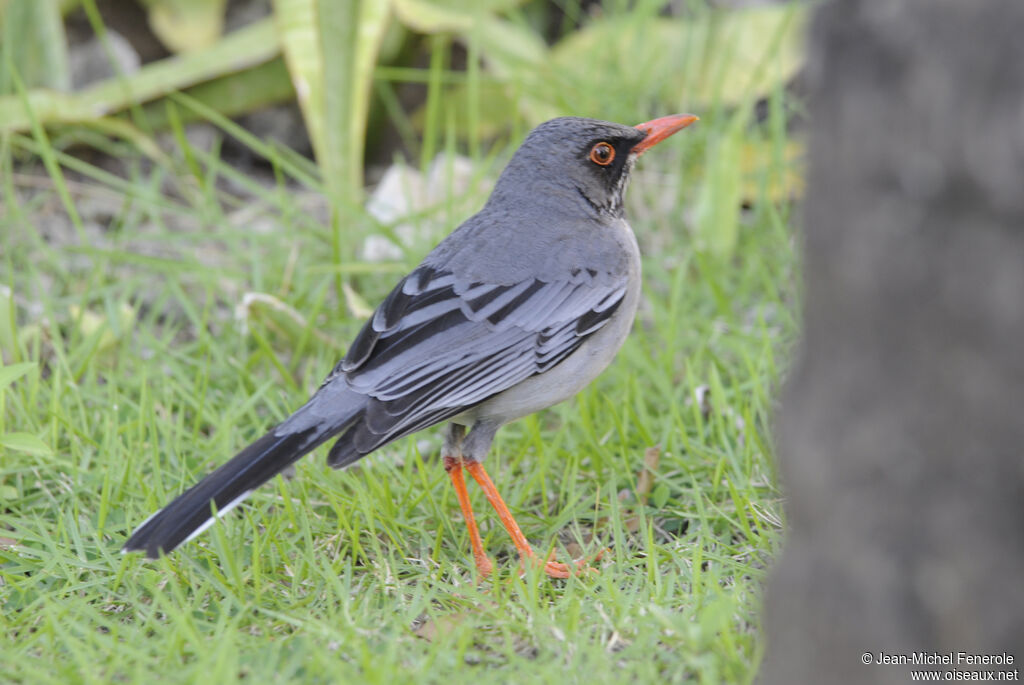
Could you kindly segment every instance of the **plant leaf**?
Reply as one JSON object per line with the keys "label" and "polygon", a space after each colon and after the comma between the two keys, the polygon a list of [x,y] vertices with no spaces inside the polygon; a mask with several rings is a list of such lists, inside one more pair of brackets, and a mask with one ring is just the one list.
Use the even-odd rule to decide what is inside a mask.
{"label": "plant leaf", "polygon": [[423,0],[392,0],[393,9],[400,22],[414,31],[425,34],[446,33],[460,33],[468,29],[472,24],[474,15],[451,10],[437,4]]}
{"label": "plant leaf", "polygon": [[[256,67],[200,83],[181,92],[226,117],[232,117],[257,110],[269,105],[292,100],[295,94],[290,77],[282,59],[277,58]],[[143,110],[147,122],[154,130],[165,129],[169,125],[166,100],[157,100],[144,105]],[[181,123],[187,123],[204,118],[191,108],[181,108],[180,113]]]}
{"label": "plant leaf", "polygon": [[390,13],[389,3],[371,0],[275,0],[274,5],[285,58],[329,195],[336,208],[357,201],[362,191],[362,164],[366,125],[374,67]]}
{"label": "plant leaf", "polygon": [[324,118],[323,58],[316,26],[316,0],[273,0],[277,29],[285,60],[317,159],[322,159],[326,153],[324,138],[325,123]]}
{"label": "plant leaf", "polygon": [[54,453],[52,449],[36,436],[29,433],[19,432],[12,432],[0,434],[0,445],[10,450],[17,451],[40,456],[48,456]]}
{"label": "plant leaf", "polygon": [[401,22],[409,28],[420,33],[428,34],[445,33],[463,33],[469,30],[477,19],[521,5],[524,0],[391,0],[396,15]]}
{"label": "plant leaf", "polygon": [[[777,5],[740,11],[714,12],[693,20],[668,18],[642,19],[614,16],[592,22],[587,27],[566,37],[551,49],[550,69],[543,80],[553,85],[538,89],[537,95],[549,102],[571,103],[576,111],[589,112],[609,111],[608,95],[613,92],[616,100],[634,108],[636,102],[656,102],[684,111],[705,109],[715,104],[735,106],[752,97],[758,97],[792,78],[803,62],[803,34],[808,8],[802,5]],[[603,88],[593,89],[593,73],[602,73]]]}
{"label": "plant leaf", "polygon": [[[273,20],[268,19],[250,25],[229,34],[208,48],[150,64],[127,76],[110,79],[73,94],[38,89],[27,92],[27,105],[41,125],[87,121],[121,111],[134,103],[146,102],[193,85],[268,62],[281,53]],[[30,128],[32,119],[26,111],[22,98],[12,95],[0,97],[0,131],[24,131]]]}
{"label": "plant leaf", "polygon": [[525,66],[533,66],[543,63],[547,55],[547,49],[542,37],[527,26],[500,18],[493,13],[521,4],[521,0],[492,0],[488,2],[472,3],[449,0],[444,2],[423,0],[392,0],[395,14],[402,24],[415,31],[426,34],[445,33],[456,33],[469,40],[475,40],[495,75],[510,77]]}
{"label": "plant leaf", "polygon": [[361,201],[363,182],[363,162],[367,120],[377,57],[390,15],[389,4],[378,0],[362,0],[357,3],[353,0],[353,7],[345,14],[337,12],[332,16],[335,22],[346,21],[349,41],[328,40],[332,34],[328,23],[321,24],[321,37],[327,45],[328,68],[326,73],[328,138],[332,141],[331,147],[338,150],[343,172],[348,188],[338,188],[334,197],[352,202]]}
{"label": "plant leaf", "polygon": [[0,366],[0,391],[5,389],[18,379],[37,367],[36,362],[23,362],[5,366]]}
{"label": "plant leaf", "polygon": [[8,68],[12,64],[18,69],[26,88],[47,88],[65,91],[70,89],[70,74],[67,50],[67,43],[59,5],[55,0],[9,0],[0,4],[0,41],[3,57],[0,61],[0,93],[11,93],[15,91]]}
{"label": "plant leaf", "polygon": [[665,483],[659,483],[655,488],[652,494],[652,504],[655,509],[660,510],[664,509],[670,498],[671,490],[669,486]]}
{"label": "plant leaf", "polygon": [[150,0],[148,18],[150,26],[163,45],[173,52],[178,53],[186,52],[208,47],[217,41],[223,31],[225,11],[227,0]]}
{"label": "plant leaf", "polygon": [[470,32],[470,38],[478,41],[479,48],[491,71],[497,76],[508,78],[527,69],[543,64],[548,58],[548,49],[542,37],[527,26],[505,20],[489,15],[476,24]]}

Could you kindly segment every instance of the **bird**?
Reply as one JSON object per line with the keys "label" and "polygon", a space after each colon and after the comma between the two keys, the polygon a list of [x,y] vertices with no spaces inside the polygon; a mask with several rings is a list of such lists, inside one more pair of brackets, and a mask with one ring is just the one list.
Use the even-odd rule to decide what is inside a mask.
{"label": "bird", "polygon": [[632,126],[578,117],[559,117],[534,127],[507,163],[483,208],[448,235],[391,290],[357,334],[346,353],[302,407],[138,526],[123,545],[123,552],[141,551],[154,560],[196,537],[255,490],[308,453],[337,436],[326,457],[330,467],[341,468],[402,437],[446,421],[441,457],[463,514],[477,571],[486,578],[492,571],[470,503],[464,471],[478,483],[518,550],[521,565],[532,564],[552,578],[566,578],[590,569],[585,560],[567,564],[536,555],[483,465],[499,427],[570,398],[592,381],[610,364],[632,327],[641,292],[641,260],[637,240],[624,215],[623,198],[636,160],[652,147],[699,119],[691,114],[675,114]]}

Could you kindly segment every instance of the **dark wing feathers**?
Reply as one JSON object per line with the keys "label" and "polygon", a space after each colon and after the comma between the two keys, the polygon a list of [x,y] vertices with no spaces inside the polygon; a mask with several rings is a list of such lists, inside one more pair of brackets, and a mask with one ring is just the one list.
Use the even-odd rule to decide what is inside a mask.
{"label": "dark wing feathers", "polygon": [[585,312],[576,320],[575,333],[579,336],[586,336],[603,326],[609,316],[611,316],[621,303],[625,291],[625,287],[610,292],[589,310]]}
{"label": "dark wing feathers", "polygon": [[343,375],[348,386],[370,398],[362,420],[347,431],[329,457],[330,464],[340,466],[391,441],[458,414],[536,374],[551,368],[577,349],[584,339],[605,324],[622,301],[626,288],[625,278],[615,284],[596,284],[593,273],[551,282],[531,279],[512,284],[462,282],[448,272],[423,265],[399,282],[359,333],[346,356],[326,382]]}

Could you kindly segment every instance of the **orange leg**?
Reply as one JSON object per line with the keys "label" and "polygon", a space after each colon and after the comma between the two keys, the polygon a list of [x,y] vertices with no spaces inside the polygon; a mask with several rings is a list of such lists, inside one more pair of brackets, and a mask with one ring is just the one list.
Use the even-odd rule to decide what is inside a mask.
{"label": "orange leg", "polygon": [[[514,518],[481,463],[476,461],[468,461],[463,464],[483,490],[487,498],[495,510],[504,526],[510,535],[523,563],[529,562],[539,564],[540,560],[533,551]],[[543,561],[543,567],[546,574],[555,578],[567,578],[574,573],[578,575],[586,570],[595,570],[588,567],[584,561],[576,562],[575,569],[563,563],[549,560]]]}
{"label": "orange leg", "polygon": [[444,466],[451,479],[461,508],[463,513],[472,546],[474,559],[479,572],[484,577],[489,576],[493,568],[493,563],[486,555],[472,509],[462,472],[463,465],[461,461],[452,457],[444,457]]}

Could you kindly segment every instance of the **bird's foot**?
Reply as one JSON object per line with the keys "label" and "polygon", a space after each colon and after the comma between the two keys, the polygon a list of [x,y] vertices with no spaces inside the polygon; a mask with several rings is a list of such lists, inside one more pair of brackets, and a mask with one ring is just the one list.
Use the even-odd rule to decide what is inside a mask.
{"label": "bird's foot", "polygon": [[475,556],[475,563],[481,580],[490,577],[493,571],[494,563],[492,559],[485,555]]}
{"label": "bird's foot", "polygon": [[[546,575],[550,577],[563,579],[572,576],[581,576],[588,573],[598,573],[599,569],[592,567],[590,564],[599,560],[607,550],[603,549],[590,559],[582,559],[573,561],[571,565],[553,560],[555,555],[553,550],[543,562],[536,555],[530,556],[530,561],[537,566],[541,566]],[[520,572],[524,572],[523,562],[520,561]]]}

